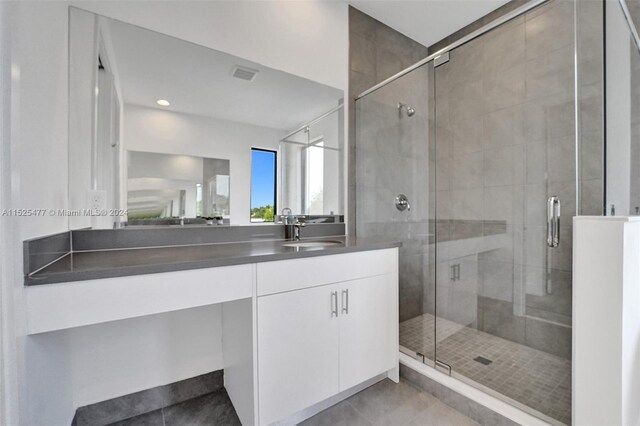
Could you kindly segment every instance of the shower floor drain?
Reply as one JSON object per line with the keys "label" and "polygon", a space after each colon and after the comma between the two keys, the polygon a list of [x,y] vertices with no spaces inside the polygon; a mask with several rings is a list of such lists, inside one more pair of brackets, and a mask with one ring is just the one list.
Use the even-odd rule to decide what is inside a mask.
{"label": "shower floor drain", "polygon": [[492,363],[493,361],[488,359],[481,356],[479,356],[473,359],[473,360],[478,362],[484,365],[488,365]]}

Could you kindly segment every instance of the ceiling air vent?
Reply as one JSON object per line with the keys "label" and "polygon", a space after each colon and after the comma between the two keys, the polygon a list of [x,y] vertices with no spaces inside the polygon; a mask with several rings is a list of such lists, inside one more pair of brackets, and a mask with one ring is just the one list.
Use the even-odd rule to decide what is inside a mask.
{"label": "ceiling air vent", "polygon": [[256,70],[240,66],[235,66],[232,71],[232,76],[239,79],[249,81],[253,81],[259,72]]}

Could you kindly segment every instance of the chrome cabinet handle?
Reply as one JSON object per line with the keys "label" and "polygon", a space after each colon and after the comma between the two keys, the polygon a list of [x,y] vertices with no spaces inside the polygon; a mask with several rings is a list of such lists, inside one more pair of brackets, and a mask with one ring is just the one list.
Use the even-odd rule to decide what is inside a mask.
{"label": "chrome cabinet handle", "polygon": [[349,291],[349,289],[342,290],[342,314],[348,314],[349,312]]}
{"label": "chrome cabinet handle", "polygon": [[558,196],[552,196],[548,198],[547,205],[547,245],[552,248],[558,247],[560,240],[560,201]]}
{"label": "chrome cabinet handle", "polygon": [[337,317],[338,315],[338,295],[337,291],[333,291],[335,292],[331,292],[331,317]]}

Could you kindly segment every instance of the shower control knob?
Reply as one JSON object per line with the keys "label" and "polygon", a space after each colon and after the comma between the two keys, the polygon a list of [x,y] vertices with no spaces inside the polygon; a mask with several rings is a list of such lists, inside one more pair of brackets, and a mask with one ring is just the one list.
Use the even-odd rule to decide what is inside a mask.
{"label": "shower control knob", "polygon": [[398,194],[395,199],[395,205],[398,210],[402,212],[406,210],[410,211],[411,207],[408,199],[406,195],[404,194]]}

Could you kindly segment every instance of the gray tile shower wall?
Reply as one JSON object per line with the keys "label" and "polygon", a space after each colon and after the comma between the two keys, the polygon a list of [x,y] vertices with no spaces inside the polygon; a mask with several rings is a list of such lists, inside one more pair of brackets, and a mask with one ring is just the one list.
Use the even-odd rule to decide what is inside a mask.
{"label": "gray tile shower wall", "polygon": [[554,318],[545,310],[537,310],[526,307],[531,316],[515,316],[512,303],[485,297],[478,297],[478,316],[477,329],[508,340],[525,345],[532,348],[538,349],[565,359],[570,360],[571,356],[571,318],[564,317]]}
{"label": "gray tile shower wall", "polygon": [[[348,194],[355,194],[356,188],[355,151],[355,99],[360,93],[420,60],[428,55],[427,48],[354,8],[349,6],[349,39],[350,43],[349,56],[349,100],[348,104],[349,112],[348,173]],[[355,197],[351,196],[347,205],[349,221],[347,230],[349,235],[355,235],[356,206]]]}

